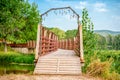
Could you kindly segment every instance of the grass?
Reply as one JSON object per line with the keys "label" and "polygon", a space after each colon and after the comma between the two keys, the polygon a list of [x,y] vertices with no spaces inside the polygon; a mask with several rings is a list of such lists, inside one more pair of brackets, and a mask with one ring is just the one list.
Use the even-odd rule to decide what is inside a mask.
{"label": "grass", "polygon": [[[83,72],[90,75],[94,76],[101,77],[107,80],[120,80],[120,50],[98,50],[93,54],[85,54],[84,59],[85,57],[85,66],[82,67]],[[115,76],[113,77],[110,76]]]}
{"label": "grass", "polygon": [[109,61],[107,60],[112,59],[112,61],[110,62],[112,62],[110,67],[112,68],[110,69],[112,73],[112,71],[114,71],[120,74],[120,50],[103,50],[101,51],[97,51],[98,58],[102,61],[100,62]]}
{"label": "grass", "polygon": [[6,53],[5,54],[2,50],[0,53],[0,63],[19,63],[32,64],[34,63],[34,54],[24,54],[12,51],[10,51]]}

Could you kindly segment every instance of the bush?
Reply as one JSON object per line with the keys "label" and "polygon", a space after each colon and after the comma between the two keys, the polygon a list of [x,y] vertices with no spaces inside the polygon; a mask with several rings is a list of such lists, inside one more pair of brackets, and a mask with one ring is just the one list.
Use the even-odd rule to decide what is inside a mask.
{"label": "bush", "polygon": [[[96,76],[94,77],[98,76],[96,77],[101,77],[105,79],[106,80],[120,80],[120,75],[118,73],[114,72],[111,72],[110,74],[111,64],[112,60],[111,62],[112,59],[108,60],[110,61],[101,62],[100,59],[96,59],[98,60],[94,60],[93,63],[92,61],[90,65],[88,65],[87,70],[87,74],[91,75],[92,76]],[[114,77],[113,78],[113,76],[114,76]]]}
{"label": "bush", "polygon": [[33,63],[34,59],[34,57],[31,53],[31,55],[22,55],[18,57],[15,57],[14,60],[16,63],[24,63],[33,64],[34,62]]}
{"label": "bush", "polygon": [[34,62],[34,54],[25,54],[13,52],[3,53],[1,51],[0,56],[0,63],[22,63],[33,64]]}
{"label": "bush", "polygon": [[107,61],[111,58],[113,59],[113,61],[111,65],[111,71],[114,71],[120,74],[120,61],[119,63],[120,59],[120,51],[112,50],[104,50],[102,51],[98,51],[97,54],[99,58],[100,58],[102,62]]}
{"label": "bush", "polygon": [[[120,58],[120,51],[110,50],[103,50],[99,51],[95,51],[94,55],[89,54],[85,54],[84,59],[85,57],[85,66],[82,67],[83,72],[93,76],[97,76],[102,77],[109,80],[120,80],[119,77],[120,79],[120,62],[119,64]],[[113,76],[115,77],[110,77]]]}
{"label": "bush", "polygon": [[98,60],[94,60],[93,63],[92,61],[90,65],[88,65],[87,70],[87,74],[94,76],[103,77],[105,77],[109,75],[110,65],[112,65],[108,62],[110,61],[102,62],[101,63],[100,59],[96,59]]}

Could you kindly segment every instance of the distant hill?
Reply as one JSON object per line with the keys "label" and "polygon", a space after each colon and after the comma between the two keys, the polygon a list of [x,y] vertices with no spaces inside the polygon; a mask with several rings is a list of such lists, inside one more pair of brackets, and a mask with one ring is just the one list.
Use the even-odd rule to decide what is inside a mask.
{"label": "distant hill", "polygon": [[116,31],[106,30],[95,30],[95,33],[97,33],[103,36],[107,36],[108,34],[112,35],[116,35],[120,34],[120,31]]}

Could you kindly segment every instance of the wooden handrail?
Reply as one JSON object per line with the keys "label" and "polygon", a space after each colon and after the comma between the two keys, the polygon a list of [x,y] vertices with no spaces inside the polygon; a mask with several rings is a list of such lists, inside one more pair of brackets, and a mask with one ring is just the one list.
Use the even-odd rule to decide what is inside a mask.
{"label": "wooden handrail", "polygon": [[[39,41],[40,39],[39,44],[38,56],[44,55],[48,53],[49,52],[57,50],[58,48],[70,50],[74,50],[77,55],[81,57],[80,58],[81,62],[84,62],[83,53],[83,48],[82,33],[82,26],[79,25],[77,35],[76,33],[76,37],[70,39],[62,40],[58,40],[58,37],[52,32],[42,26],[41,27],[41,32],[40,30],[41,34],[40,36],[39,34]],[[31,44],[28,45],[31,45],[33,44],[31,40]]]}

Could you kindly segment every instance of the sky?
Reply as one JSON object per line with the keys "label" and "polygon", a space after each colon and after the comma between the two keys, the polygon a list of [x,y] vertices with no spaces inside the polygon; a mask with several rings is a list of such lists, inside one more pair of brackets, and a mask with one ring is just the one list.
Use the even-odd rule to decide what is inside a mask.
{"label": "sky", "polygon": [[[120,0],[29,0],[30,3],[35,2],[38,6],[38,8],[40,12],[40,14],[42,14],[51,8],[67,7],[69,6],[77,12],[80,16],[80,19],[81,21],[82,13],[83,8],[86,8],[88,11],[89,17],[94,24],[94,30],[105,30],[120,31]],[[59,10],[57,11],[52,11],[47,14],[49,15],[43,16],[43,20],[42,24],[45,26],[50,27],[58,27],[63,30],[77,29],[77,21],[75,17],[72,17],[72,13],[71,13],[64,14],[62,15]]]}

